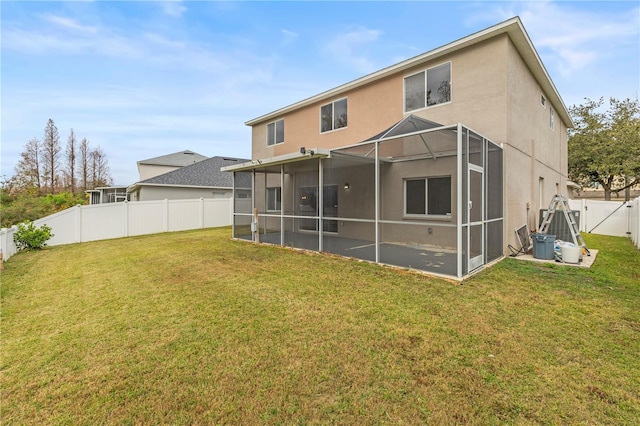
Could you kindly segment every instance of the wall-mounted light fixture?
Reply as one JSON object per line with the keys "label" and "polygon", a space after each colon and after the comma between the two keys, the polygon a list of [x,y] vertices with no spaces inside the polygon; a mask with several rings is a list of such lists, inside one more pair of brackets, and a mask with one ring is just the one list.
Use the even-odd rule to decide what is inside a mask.
{"label": "wall-mounted light fixture", "polygon": [[345,183],[344,185],[344,189],[347,190],[351,187],[350,186],[349,183]]}

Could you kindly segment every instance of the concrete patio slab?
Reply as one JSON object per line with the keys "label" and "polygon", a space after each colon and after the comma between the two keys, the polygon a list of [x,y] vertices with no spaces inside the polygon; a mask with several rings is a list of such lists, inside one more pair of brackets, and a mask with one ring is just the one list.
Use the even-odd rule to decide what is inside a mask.
{"label": "concrete patio slab", "polygon": [[587,268],[591,267],[595,261],[599,250],[589,249],[590,255],[583,255],[581,261],[578,263],[567,263],[559,261],[554,260],[550,260],[540,259],[534,258],[532,254],[522,254],[512,258],[519,260],[532,261],[542,263],[555,264],[561,266],[569,266]]}

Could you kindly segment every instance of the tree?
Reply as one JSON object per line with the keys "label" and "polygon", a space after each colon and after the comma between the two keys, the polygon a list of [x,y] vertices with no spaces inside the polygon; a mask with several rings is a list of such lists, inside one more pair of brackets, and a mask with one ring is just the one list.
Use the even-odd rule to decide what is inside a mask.
{"label": "tree", "polygon": [[597,102],[587,99],[585,104],[571,107],[570,110],[576,127],[570,129],[568,145],[568,161],[570,178],[583,186],[592,186],[598,183],[604,190],[606,200],[611,200],[611,192],[618,192],[634,186],[640,183],[640,101],[627,99],[621,101],[610,98],[610,109],[606,111],[600,110],[605,101],[601,98]]}
{"label": "tree", "polygon": [[42,144],[42,160],[44,183],[49,186],[51,195],[55,193],[58,184],[59,176],[59,158],[61,150],[59,139],[58,131],[52,119],[49,119],[45,127],[44,138]]}
{"label": "tree", "polygon": [[109,169],[106,155],[102,149],[98,146],[90,152],[90,168],[92,189],[93,188],[110,185],[112,180]]}
{"label": "tree", "polygon": [[38,194],[41,189],[41,167],[40,163],[41,147],[40,140],[33,138],[26,143],[24,151],[20,155],[20,159],[15,169],[15,175],[13,181],[17,187],[23,190],[35,189]]}
{"label": "tree", "polygon": [[90,154],[89,143],[86,138],[83,138],[80,144],[79,149],[79,162],[80,172],[82,183],[82,187],[83,191],[87,190],[89,186],[88,182],[89,174],[89,163],[90,165],[89,156]]}
{"label": "tree", "polygon": [[72,194],[75,194],[76,187],[76,183],[75,176],[76,172],[75,168],[76,162],[76,140],[75,135],[73,129],[71,129],[66,148],[65,155],[66,170],[65,170],[67,178],[67,186]]}

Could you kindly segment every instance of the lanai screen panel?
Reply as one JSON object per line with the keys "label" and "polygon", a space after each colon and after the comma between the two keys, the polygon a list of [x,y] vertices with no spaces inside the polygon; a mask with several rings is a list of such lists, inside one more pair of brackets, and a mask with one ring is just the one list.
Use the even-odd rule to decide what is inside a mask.
{"label": "lanai screen panel", "polygon": [[284,239],[282,244],[292,247],[317,251],[319,250],[319,236],[320,216],[319,209],[321,205],[319,185],[319,159],[312,159],[283,165],[283,175],[284,185],[282,189],[283,197],[283,219]]}
{"label": "lanai screen panel", "polygon": [[504,188],[503,181],[503,151],[501,147],[487,140],[486,163],[486,189],[487,187],[486,200],[487,233],[486,244],[487,262],[500,258],[503,254],[503,192]]}
{"label": "lanai screen panel", "polygon": [[375,262],[375,143],[370,143],[331,152],[331,158],[322,160],[324,188],[323,199],[324,206],[323,213],[323,251]]}
{"label": "lanai screen panel", "polygon": [[252,214],[252,172],[234,172],[234,177],[233,200],[234,206],[233,225],[233,234],[234,238],[246,239],[251,240],[252,238],[251,228]]}
{"label": "lanai screen panel", "polygon": [[502,256],[503,250],[503,156],[502,148],[498,145],[471,130],[463,128],[462,135],[462,198],[465,208],[461,210],[462,236],[462,275],[466,275],[483,265]]}
{"label": "lanai screen panel", "polygon": [[380,141],[378,154],[380,171],[380,183],[379,260],[383,263],[449,275],[457,275],[457,136],[453,129],[426,132]]}
{"label": "lanai screen panel", "polygon": [[258,229],[260,241],[273,244],[282,244],[281,233],[281,217],[282,199],[281,176],[281,165],[275,165],[255,170],[255,206],[258,210],[259,217],[258,222]]}

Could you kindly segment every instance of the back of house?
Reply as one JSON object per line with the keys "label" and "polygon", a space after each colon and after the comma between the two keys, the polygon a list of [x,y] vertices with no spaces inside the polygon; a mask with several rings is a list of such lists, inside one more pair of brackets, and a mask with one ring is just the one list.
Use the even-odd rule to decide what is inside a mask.
{"label": "back of house", "polygon": [[[311,243],[291,242],[312,250],[335,251],[340,236],[372,245],[374,251],[366,255],[351,249],[340,254],[461,277],[507,252],[508,245],[517,245],[514,229],[526,223],[531,230],[537,228],[537,210],[546,207],[555,193],[566,194],[567,168],[567,128],[573,126],[568,112],[518,17],[246,122],[252,129],[252,162],[225,169],[254,176],[250,202],[237,203],[235,211],[238,226],[233,235],[242,239],[252,212],[248,205],[258,209],[262,234],[279,234],[274,243],[285,244],[289,233],[311,236]],[[451,264],[430,259],[427,250],[410,262],[398,258],[412,258],[397,247],[430,247],[442,254],[455,253]],[[386,255],[385,244],[396,247]],[[246,195],[247,187],[237,192]]]}

